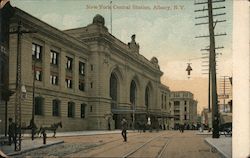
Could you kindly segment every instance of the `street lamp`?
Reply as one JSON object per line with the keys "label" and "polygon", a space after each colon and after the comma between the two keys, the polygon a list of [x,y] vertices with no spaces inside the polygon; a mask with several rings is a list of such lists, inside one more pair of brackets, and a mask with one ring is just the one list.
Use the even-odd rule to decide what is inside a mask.
{"label": "street lamp", "polygon": [[133,107],[133,121],[132,119],[133,123],[131,124],[133,124],[133,128],[135,131],[135,103],[132,103]]}
{"label": "street lamp", "polygon": [[34,121],[35,109],[34,105],[35,107],[35,77],[36,69],[35,71],[36,62],[36,58],[34,58],[33,61],[33,85],[32,90],[33,88],[32,93],[32,114],[31,125],[30,123],[31,127],[32,132],[31,130],[32,138],[33,141],[34,139],[34,133],[35,133],[34,129],[35,131],[34,126]]}

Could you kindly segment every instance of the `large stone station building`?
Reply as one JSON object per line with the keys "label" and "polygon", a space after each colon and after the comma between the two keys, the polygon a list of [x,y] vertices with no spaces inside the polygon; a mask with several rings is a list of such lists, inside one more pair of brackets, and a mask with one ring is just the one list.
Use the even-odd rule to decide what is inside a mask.
{"label": "large stone station building", "polygon": [[[61,131],[75,131],[99,129],[116,129],[120,128],[120,122],[123,116],[127,119],[130,129],[136,128],[139,123],[147,124],[150,119],[152,127],[157,128],[161,127],[168,128],[173,124],[174,116],[171,112],[171,92],[169,88],[161,83],[160,79],[163,73],[160,69],[157,57],[152,57],[150,61],[141,55],[139,45],[136,41],[136,36],[132,35],[128,45],[122,42],[111,34],[106,27],[104,18],[100,15],[95,16],[92,23],[85,27],[62,31],[55,28],[25,12],[17,8],[12,8],[16,11],[10,22],[10,31],[16,31],[19,24],[24,31],[20,36],[20,43],[18,46],[18,33],[10,34],[9,39],[8,70],[9,74],[8,86],[10,90],[16,92],[17,56],[18,50],[20,54],[20,82],[25,93],[17,105],[21,105],[21,118],[22,126],[28,126],[33,114],[35,123],[38,127],[45,126],[61,121],[63,125]],[[7,108],[7,117],[15,118],[15,107],[17,104],[16,93],[10,97]],[[5,121],[5,102],[1,101],[0,106],[0,119]],[[0,132],[4,133],[4,123],[0,123],[1,128]],[[189,99],[193,100],[193,96]]]}

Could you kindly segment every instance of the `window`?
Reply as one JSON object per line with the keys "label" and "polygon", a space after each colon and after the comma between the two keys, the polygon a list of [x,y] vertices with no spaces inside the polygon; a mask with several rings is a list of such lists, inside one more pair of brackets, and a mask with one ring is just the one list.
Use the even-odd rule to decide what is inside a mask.
{"label": "window", "polygon": [[4,68],[5,63],[3,60],[2,62],[0,58],[0,65],[1,63],[0,68],[0,84],[4,84],[5,73],[5,69]]}
{"label": "window", "polygon": [[36,70],[35,73],[35,80],[40,81],[42,81],[42,71],[40,70]]}
{"label": "window", "polygon": [[68,70],[72,70],[73,59],[69,57],[67,57],[67,60],[66,67]]}
{"label": "window", "polygon": [[185,113],[187,111],[187,107],[185,107],[184,109]]}
{"label": "window", "polygon": [[174,105],[180,105],[180,102],[178,101],[174,101]]}
{"label": "window", "polygon": [[35,97],[35,115],[43,115],[43,98],[41,97]]}
{"label": "window", "polygon": [[85,118],[85,114],[86,104],[81,104],[81,118]]}
{"label": "window", "polygon": [[164,95],[162,93],[161,98],[161,107],[163,110],[163,99]]}
{"label": "window", "polygon": [[174,120],[180,120],[180,115],[174,115]]}
{"label": "window", "polygon": [[184,115],[184,120],[187,120],[187,115]]}
{"label": "window", "polygon": [[91,65],[91,70],[92,72],[94,68],[92,64]]}
{"label": "window", "polygon": [[79,89],[80,91],[84,91],[85,89],[85,85],[83,81],[79,81]]}
{"label": "window", "polygon": [[52,115],[55,116],[60,116],[60,101],[58,100],[53,100],[52,105]]}
{"label": "window", "polygon": [[51,58],[50,63],[54,65],[58,65],[58,63],[59,53],[56,52],[51,50]]}
{"label": "window", "polygon": [[90,85],[91,88],[93,88],[93,82],[91,82]]}
{"label": "window", "polygon": [[58,85],[58,76],[56,75],[50,75],[50,83],[53,85]]}
{"label": "window", "polygon": [[32,55],[33,61],[34,59],[41,60],[42,58],[42,46],[38,45],[39,44],[32,43]]}
{"label": "window", "polygon": [[85,63],[81,62],[79,62],[79,74],[84,76],[85,74]]}
{"label": "window", "polygon": [[93,109],[91,105],[90,107],[90,111],[91,113]]}
{"label": "window", "polygon": [[69,79],[64,80],[66,81],[66,87],[68,88],[72,88],[72,81],[73,80]]}
{"label": "window", "polygon": [[75,103],[73,102],[68,102],[68,117],[72,117],[72,119],[75,115]]}
{"label": "window", "polygon": [[187,101],[184,101],[184,105],[187,105]]}

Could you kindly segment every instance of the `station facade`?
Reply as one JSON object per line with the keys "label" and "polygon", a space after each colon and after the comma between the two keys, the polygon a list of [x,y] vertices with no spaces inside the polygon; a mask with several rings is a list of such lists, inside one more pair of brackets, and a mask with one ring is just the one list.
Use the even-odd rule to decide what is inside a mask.
{"label": "station facade", "polygon": [[[149,120],[153,128],[169,128],[174,116],[171,112],[171,92],[169,88],[161,83],[160,79],[163,74],[159,67],[158,58],[152,57],[150,61],[140,54],[140,48],[135,35],[131,35],[131,40],[126,45],[107,31],[104,18],[100,15],[95,16],[92,23],[85,27],[62,31],[55,28],[19,9],[15,7],[15,14],[10,23],[10,30],[15,30],[21,21],[21,29],[32,33],[22,33],[20,49],[21,57],[21,81],[22,87],[25,87],[25,95],[23,95],[21,102],[21,118],[22,126],[28,126],[34,112],[34,122],[38,127],[43,126],[48,126],[54,123],[62,121],[63,127],[59,131],[76,131],[98,129],[116,129],[120,128],[120,122],[123,117],[127,118],[130,129],[137,128],[137,124],[146,124]],[[18,47],[17,42],[17,34],[11,34],[9,40],[9,88],[14,91],[16,90],[17,54]],[[15,118],[15,95],[12,95],[8,103],[7,116]],[[0,119],[4,120],[5,114],[5,107],[1,101],[0,111],[2,115]],[[1,133],[3,133],[3,124],[1,124]]]}

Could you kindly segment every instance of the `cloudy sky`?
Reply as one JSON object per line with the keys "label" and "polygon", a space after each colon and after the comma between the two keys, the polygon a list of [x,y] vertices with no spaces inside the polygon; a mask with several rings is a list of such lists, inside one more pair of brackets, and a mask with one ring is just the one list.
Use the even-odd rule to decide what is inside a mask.
{"label": "cloudy sky", "polygon": [[[185,84],[191,84],[183,89],[200,93],[194,94],[200,105],[204,106],[206,103],[207,89],[202,90],[196,85],[196,89],[188,88],[193,84],[207,79],[206,71],[201,69],[207,69],[206,65],[206,59],[203,59],[205,51],[200,51],[200,49],[205,48],[209,45],[209,38],[198,39],[194,36],[204,35],[208,34],[208,25],[195,26],[195,23],[206,22],[208,19],[194,19],[198,16],[208,15],[206,12],[194,12],[194,10],[206,8],[206,6],[200,5],[194,5],[194,2],[202,2],[203,0],[139,0],[112,0],[112,34],[125,43],[130,42],[130,38],[132,34],[136,34],[136,40],[140,46],[140,53],[150,60],[154,56],[159,59],[160,68],[164,73],[161,81],[166,84],[173,90],[182,90],[175,85],[181,80]],[[97,14],[101,14],[105,19],[105,26],[111,31],[110,14],[110,1],[102,0],[21,0],[11,0],[12,5],[21,9],[46,22],[55,27],[62,30],[86,26],[92,22],[93,17]],[[232,76],[232,53],[231,49],[232,33],[232,0],[226,0],[226,2],[218,3],[213,7],[220,6],[225,6],[226,8],[221,10],[217,10],[213,14],[222,13],[227,13],[223,16],[217,17],[213,20],[226,20],[226,23],[218,23],[215,27],[215,33],[226,33],[227,35],[223,37],[216,37],[216,46],[224,46],[224,49],[218,51],[218,69],[217,76]],[[186,72],[187,63],[191,63],[193,70],[189,80]],[[203,100],[199,96],[201,91],[203,95]],[[205,81],[203,87],[207,86]]]}

